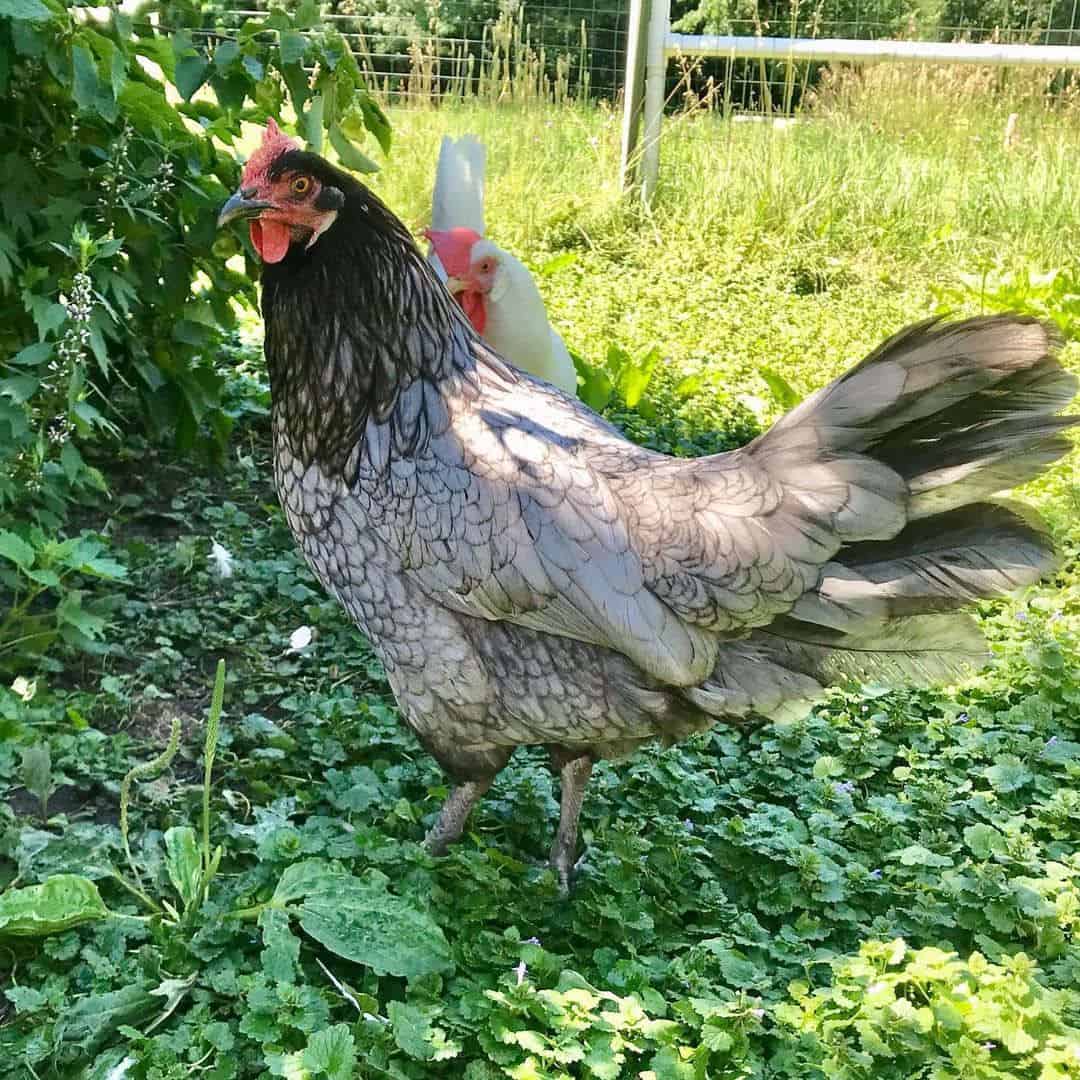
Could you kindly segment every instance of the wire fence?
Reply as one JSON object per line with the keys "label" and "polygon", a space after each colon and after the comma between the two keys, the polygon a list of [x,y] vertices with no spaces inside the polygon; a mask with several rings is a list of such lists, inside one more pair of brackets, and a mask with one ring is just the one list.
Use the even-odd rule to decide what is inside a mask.
{"label": "wire fence", "polygon": [[[427,102],[475,96],[491,100],[616,100],[624,82],[629,0],[450,0],[425,0],[406,8],[397,0],[339,0],[324,11],[324,20],[345,36],[372,85],[387,101]],[[817,5],[788,0],[766,11],[759,0],[725,0],[702,1],[700,9],[676,10],[678,28],[693,32],[793,37],[998,42],[1022,44],[1080,45],[1080,0],[945,0],[936,15],[919,18],[903,0],[818,0]],[[671,71],[670,94],[686,103],[756,111],[792,110],[818,83],[823,65],[809,62],[710,60],[684,63]],[[228,26],[266,15],[260,0],[223,13]],[[1050,90],[1071,84],[1069,75],[1047,75]]]}

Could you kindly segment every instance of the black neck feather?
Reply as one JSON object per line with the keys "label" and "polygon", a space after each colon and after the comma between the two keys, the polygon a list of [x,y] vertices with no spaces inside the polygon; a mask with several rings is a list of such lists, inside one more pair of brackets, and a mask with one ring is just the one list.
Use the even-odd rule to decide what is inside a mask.
{"label": "black neck feather", "polygon": [[[439,400],[438,387],[473,367],[474,331],[432,272],[402,222],[363,185],[315,155],[296,151],[279,159],[282,168],[302,170],[344,195],[335,222],[309,247],[295,240],[282,262],[265,265],[262,278],[265,349],[276,416],[280,415],[294,452],[307,465],[315,462],[335,473],[357,468],[369,421],[395,424],[394,411],[411,386],[423,402]],[[411,407],[406,411],[413,430],[398,433],[411,450],[430,429],[428,419]]]}

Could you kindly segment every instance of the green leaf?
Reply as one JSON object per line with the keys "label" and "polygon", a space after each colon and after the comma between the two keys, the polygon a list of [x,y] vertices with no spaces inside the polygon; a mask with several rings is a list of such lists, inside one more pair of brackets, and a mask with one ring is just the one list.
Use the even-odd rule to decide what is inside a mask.
{"label": "green leaf", "polygon": [[696,1080],[697,1073],[691,1060],[683,1060],[676,1048],[672,1047],[664,1047],[653,1056],[649,1063],[649,1067],[657,1080]]}
{"label": "green leaf", "polygon": [[164,38],[156,37],[152,38],[141,38],[135,41],[132,46],[136,54],[143,56],[157,64],[169,81],[175,83],[175,67],[177,58],[174,49],[173,43]]}
{"label": "green leaf", "polygon": [[103,633],[106,619],[89,611],[82,607],[82,593],[74,590],[66,593],[56,609],[56,616],[58,621],[73,627],[87,638],[96,639]]}
{"label": "green leaf", "polygon": [[178,91],[185,100],[190,100],[210,75],[210,64],[204,55],[195,48],[189,31],[183,30],[173,36],[173,49],[176,59],[174,82]]}
{"label": "green leaf", "polygon": [[539,271],[541,275],[547,277],[575,263],[578,259],[578,254],[573,251],[566,251],[557,255],[550,259],[541,266]]}
{"label": "green leaf", "polygon": [[348,1025],[340,1023],[312,1035],[303,1053],[303,1065],[314,1073],[323,1073],[331,1080],[351,1080],[355,1063],[355,1040]]}
{"label": "green leaf", "polygon": [[838,758],[832,755],[824,755],[816,760],[812,770],[812,775],[817,779],[826,779],[844,775],[845,770],[843,762]]}
{"label": "green leaf", "polygon": [[286,30],[281,32],[280,45],[281,65],[289,65],[301,63],[308,49],[309,41],[306,36],[293,30]]}
{"label": "green leaf", "polygon": [[10,376],[5,379],[0,379],[0,393],[16,403],[21,404],[28,402],[37,391],[40,385],[40,380],[35,377],[26,375]]}
{"label": "green leaf", "polygon": [[35,796],[44,808],[53,790],[50,748],[48,742],[42,741],[25,748],[22,752],[19,777],[26,790]]}
{"label": "green leaf", "polygon": [[67,440],[61,449],[60,462],[65,476],[69,483],[74,483],[84,466],[84,461],[74,442]]}
{"label": "green leaf", "polygon": [[935,854],[921,844],[913,844],[897,852],[892,853],[892,857],[898,857],[902,864],[908,866],[950,866],[954,863],[949,857]]}
{"label": "green leaf", "polygon": [[52,876],[41,884],[6,891],[0,895],[0,935],[25,936],[42,936],[67,930],[86,922],[102,918],[109,914],[93,882],[82,876],[67,874]]}
{"label": "green leaf", "polygon": [[303,895],[303,901],[296,910],[303,930],[337,955],[372,968],[377,974],[388,974],[411,978],[452,968],[449,946],[441,929],[428,914],[407,901],[388,892],[380,881],[353,877],[320,860],[306,860],[288,868],[275,891],[274,903],[279,905]]}
{"label": "green leaf", "polygon": [[619,375],[617,384],[619,392],[629,408],[637,407],[652,378],[660,358],[660,349],[655,346],[640,358],[624,365]]}
{"label": "green leaf", "polygon": [[158,1009],[160,1003],[144,985],[132,984],[117,990],[88,996],[66,1006],[57,1025],[57,1031],[62,1041],[78,1053],[85,1055],[99,1046],[103,1040],[114,1034],[121,1024],[134,1024]]}
{"label": "green leaf", "polygon": [[368,94],[364,93],[360,98],[358,103],[362,114],[365,127],[375,138],[386,156],[390,154],[392,142],[392,130],[390,122],[377,101]]}
{"label": "green leaf", "polygon": [[36,366],[51,358],[53,354],[54,346],[52,342],[38,342],[22,349],[10,359],[8,363],[23,366]]}
{"label": "green leaf", "polygon": [[303,107],[310,95],[310,89],[308,83],[308,74],[300,63],[282,65],[281,73],[290,95],[294,112],[298,115],[302,114]]}
{"label": "green leaf", "polygon": [[209,75],[210,66],[206,59],[197,55],[183,57],[178,60],[175,69],[175,84],[184,100],[190,100],[193,96],[205,82]]}
{"label": "green leaf", "polygon": [[325,100],[322,94],[318,94],[310,103],[302,122],[305,140],[309,149],[315,153],[321,154],[323,145],[323,121]]}
{"label": "green leaf", "polygon": [[1059,764],[1063,764],[1080,759],[1080,743],[1058,738],[1051,740],[1043,750],[1040,756],[1045,760]]}
{"label": "green leaf", "polygon": [[704,375],[698,374],[693,374],[684,377],[678,382],[674,388],[674,393],[679,399],[684,400],[694,396],[700,392],[705,383]]}
{"label": "green leaf", "polygon": [[606,372],[602,369],[591,365],[577,354],[570,354],[579,378],[579,396],[587,406],[597,412],[601,412],[608,404],[614,391],[614,385]]}
{"label": "green leaf", "polygon": [[986,859],[1004,850],[1005,846],[1005,839],[998,830],[987,824],[980,823],[965,828],[963,832],[964,840],[968,847],[977,858]]}
{"label": "green leaf", "polygon": [[21,568],[26,569],[33,564],[35,557],[35,551],[29,544],[16,534],[6,531],[0,531],[0,557],[8,559]]}
{"label": "green leaf", "polygon": [[41,1009],[48,1001],[47,996],[34,988],[25,986],[6,986],[4,990],[5,997],[14,1005],[18,1013],[22,1014],[35,1012]]}
{"label": "green leaf", "polygon": [[1015,755],[1003,755],[995,765],[987,768],[984,772],[986,778],[996,792],[1003,793],[1009,793],[1019,790],[1032,781],[1033,775],[1030,769]]}
{"label": "green leaf", "polygon": [[259,923],[263,936],[264,949],[261,954],[261,962],[264,973],[276,982],[291,982],[295,979],[296,966],[299,960],[300,940],[290,930],[288,913],[279,908],[270,907],[260,913]]}
{"label": "green leaf", "polygon": [[15,20],[32,21],[44,21],[52,17],[52,12],[39,0],[0,0],[0,18],[7,17]]}
{"label": "green leaf", "polygon": [[89,49],[81,45],[75,45],[72,50],[73,80],[72,93],[75,101],[79,108],[87,111],[96,110],[96,105],[101,89],[96,63]]}
{"label": "green leaf", "polygon": [[387,1007],[387,1013],[393,1028],[394,1041],[401,1050],[414,1059],[424,1061],[433,1059],[436,1052],[430,1041],[431,1026],[425,1014],[415,1006],[403,1002],[391,1001]]}
{"label": "green leaf", "polygon": [[769,366],[763,366],[757,369],[777,403],[786,410],[791,409],[801,401],[802,397],[787,381],[779,372]]}
{"label": "green leaf", "polygon": [[166,867],[170,880],[181,899],[185,910],[197,902],[202,884],[202,873],[201,856],[195,830],[187,826],[178,826],[167,829],[164,835],[164,841],[166,852]]}
{"label": "green leaf", "polygon": [[229,67],[239,55],[240,50],[239,45],[236,41],[226,40],[218,44],[214,51],[213,58],[213,63],[217,69],[223,70]]}
{"label": "green leaf", "polygon": [[373,173],[379,171],[379,166],[354,146],[344,134],[338,125],[334,123],[329,130],[330,141],[341,163],[345,168],[362,173]]}
{"label": "green leaf", "polygon": [[[142,128],[152,129],[163,136],[182,137],[186,139],[189,137],[180,114],[173,108],[159,91],[142,83],[130,81],[125,85],[119,99],[120,107],[132,124]],[[60,306],[61,321],[65,314],[64,309]]]}

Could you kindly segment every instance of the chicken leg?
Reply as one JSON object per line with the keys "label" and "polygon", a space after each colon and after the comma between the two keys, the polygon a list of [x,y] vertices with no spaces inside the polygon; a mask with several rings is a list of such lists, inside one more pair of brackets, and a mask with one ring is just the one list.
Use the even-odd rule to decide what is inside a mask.
{"label": "chicken leg", "polygon": [[454,787],[447,798],[434,825],[425,836],[424,845],[430,854],[440,856],[445,854],[449,846],[460,838],[472,809],[476,803],[492,785],[492,777],[478,780],[468,781]]}
{"label": "chicken leg", "polygon": [[559,770],[561,785],[561,806],[560,819],[550,854],[550,864],[558,875],[561,895],[565,898],[569,893],[570,875],[575,863],[579,820],[586,786],[594,766],[590,755],[570,756],[566,750],[551,749],[552,765]]}

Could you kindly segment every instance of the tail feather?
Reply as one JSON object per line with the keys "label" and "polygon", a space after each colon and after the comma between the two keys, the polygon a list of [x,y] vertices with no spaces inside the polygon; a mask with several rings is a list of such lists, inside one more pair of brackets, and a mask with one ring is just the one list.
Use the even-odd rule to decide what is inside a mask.
{"label": "tail feather", "polygon": [[986,663],[990,656],[979,628],[970,615],[918,615],[871,631],[849,634],[783,618],[747,638],[724,647],[712,677],[702,686],[681,691],[682,696],[708,715],[731,723],[754,715],[780,721],[798,719],[829,685],[852,681],[925,686],[958,681]]}
{"label": "tail feather", "polygon": [[757,634],[762,652],[776,662],[823,685],[852,681],[924,686],[958,681],[986,663],[990,655],[978,625],[968,614],[938,615],[916,615],[851,634],[786,619]]}
{"label": "tail feather", "polygon": [[1075,382],[1055,358],[1061,342],[1057,332],[1037,319],[1021,316],[988,316],[952,323],[930,320],[905,329],[885,342],[854,368],[807,399],[778,422],[773,431],[787,431],[809,421],[834,450],[856,450],[887,459],[892,435],[901,448],[920,436],[920,423],[926,422],[926,437],[963,428],[972,422],[1016,415],[1013,402],[1021,413],[1057,411],[1075,392]]}
{"label": "tail feather", "polygon": [[444,136],[441,144],[433,193],[431,227],[436,230],[448,230],[454,228],[467,228],[485,236],[484,199],[486,152],[484,145],[475,136],[465,135],[455,140],[449,136]]}
{"label": "tail feather", "polygon": [[1026,509],[986,499],[1033,477],[1072,448],[1063,432],[1080,418],[1056,415],[1072,401],[1078,381],[1057,362],[1058,334],[1034,318],[998,315],[951,324],[927,322],[894,336],[854,369],[803,402],[758,441],[755,456],[809,510],[822,467],[851,492],[845,509],[833,517],[833,527],[847,541],[824,567],[815,586],[798,599],[791,610],[743,640],[723,645],[711,680],[685,695],[712,716],[790,715],[796,702],[808,703],[828,683],[849,679],[925,685],[957,680],[985,662],[988,652],[976,622],[956,609],[1029,585],[1055,567],[1053,546],[1038,516]]}
{"label": "tail feather", "polygon": [[912,523],[890,541],[861,543],[842,548],[835,561],[826,565],[817,589],[802,596],[790,613],[793,619],[851,634],[917,615],[947,612],[1027,586],[1054,569],[1056,559],[1051,540],[1034,514],[1009,505],[985,503],[972,505]]}

